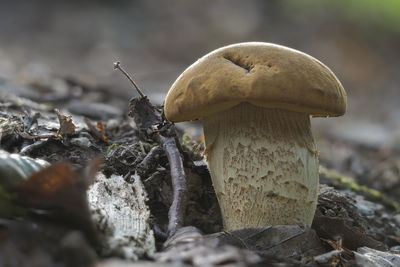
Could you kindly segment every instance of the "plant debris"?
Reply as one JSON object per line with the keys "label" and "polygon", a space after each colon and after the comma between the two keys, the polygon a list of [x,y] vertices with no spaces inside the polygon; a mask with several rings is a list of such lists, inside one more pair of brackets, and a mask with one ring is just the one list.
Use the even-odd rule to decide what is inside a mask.
{"label": "plant debris", "polygon": [[[40,170],[35,169],[20,180],[16,174],[11,174],[12,191],[1,178],[0,204],[13,212],[1,213],[0,228],[0,265],[19,266],[28,264],[42,266],[85,266],[113,264],[142,264],[181,266],[218,266],[230,264],[234,266],[303,266],[327,265],[346,266],[376,263],[376,259],[383,260],[396,259],[396,250],[400,245],[400,215],[396,207],[397,183],[393,176],[398,178],[393,162],[400,156],[396,150],[384,151],[378,149],[353,146],[337,149],[348,156],[322,157],[321,182],[331,185],[320,187],[317,210],[312,227],[302,226],[279,226],[222,231],[221,215],[208,170],[202,155],[203,143],[185,136],[180,146],[181,133],[163,117],[162,107],[153,106],[144,94],[128,103],[123,99],[70,79],[66,79],[57,93],[49,94],[45,105],[20,96],[2,94],[0,98],[0,144],[6,156],[11,152],[29,157],[29,161],[46,160],[50,165]],[[98,109],[95,113],[74,111],[69,102],[72,98],[83,103],[91,97],[119,108],[113,115],[101,116]],[[392,187],[377,183],[384,172]],[[33,92],[39,87],[25,86]],[[133,119],[123,113],[127,108]],[[20,165],[15,166],[16,170],[23,172]],[[59,109],[58,116],[53,111],[55,107]],[[347,158],[347,165],[339,159]],[[63,90],[63,85],[72,90]],[[338,176],[355,179],[343,179]]]}
{"label": "plant debris", "polygon": [[170,169],[173,191],[173,200],[169,209],[168,235],[171,236],[180,228],[184,225],[184,218],[187,202],[187,198],[186,175],[184,169],[182,156],[180,155],[178,137],[174,124],[166,119],[162,110],[152,105],[148,99],[143,93],[132,79],[121,67],[120,62],[116,62],[114,65],[114,69],[118,69],[129,79],[136,89],[140,96],[139,98],[135,98],[130,101],[129,115],[132,116],[135,122],[142,134],[152,137],[161,144],[167,156],[170,165]]}
{"label": "plant debris", "polygon": [[67,116],[60,114],[59,110],[57,109],[55,109],[55,111],[59,120],[60,125],[57,135],[65,136],[69,135],[73,135],[75,132],[76,127],[72,121],[72,116]]}
{"label": "plant debris", "polygon": [[133,183],[129,183],[121,176],[113,175],[107,179],[103,174],[99,174],[88,192],[88,198],[93,220],[101,239],[101,255],[106,256],[119,256],[127,259],[134,260],[153,254],[155,250],[155,243],[153,233],[150,227],[150,212],[146,204],[147,198],[147,194],[141,181],[139,176],[133,175]]}

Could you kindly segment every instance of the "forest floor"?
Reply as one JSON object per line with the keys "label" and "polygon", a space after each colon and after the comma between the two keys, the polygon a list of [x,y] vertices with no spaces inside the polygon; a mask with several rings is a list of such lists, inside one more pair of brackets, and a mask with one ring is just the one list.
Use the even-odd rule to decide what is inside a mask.
{"label": "forest floor", "polygon": [[[49,75],[26,79],[22,82],[5,78],[0,79],[0,144],[3,151],[0,160],[1,181],[0,202],[0,266],[166,266],[167,261],[171,266],[263,266],[284,263],[288,266],[315,266],[319,265],[352,266],[388,261],[399,262],[400,240],[400,188],[400,150],[395,147],[382,147],[343,140],[337,137],[319,136],[320,152],[320,185],[317,211],[312,225],[277,226],[223,231],[219,208],[208,171],[202,155],[203,143],[179,132],[179,154],[185,170],[188,196],[184,201],[186,206],[183,216],[184,226],[174,234],[170,233],[168,212],[174,199],[174,186],[171,181],[170,162],[160,141],[153,132],[143,131],[128,114],[130,101],[112,94],[112,89],[91,87],[76,80]],[[8,180],[16,177],[16,173],[4,171],[12,160],[9,153],[44,160],[51,164],[38,172],[30,171],[27,179],[7,187]],[[12,165],[18,173],[29,167],[22,157],[22,165]]]}

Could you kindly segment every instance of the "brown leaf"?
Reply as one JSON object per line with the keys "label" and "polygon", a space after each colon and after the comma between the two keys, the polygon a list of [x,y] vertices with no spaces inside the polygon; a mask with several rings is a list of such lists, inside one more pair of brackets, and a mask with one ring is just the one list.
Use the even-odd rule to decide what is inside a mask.
{"label": "brown leaf", "polygon": [[47,168],[35,173],[31,176],[18,187],[18,191],[23,194],[25,194],[20,196],[25,199],[31,199],[31,203],[33,202],[40,203],[41,199],[47,201],[48,199],[57,198],[61,192],[67,188],[71,187],[72,184],[77,183],[78,177],[76,176],[71,164],[67,163],[56,163]]}
{"label": "brown leaf", "polygon": [[24,207],[31,208],[33,211],[38,209],[44,211],[40,213],[40,216],[59,221],[65,224],[84,231],[91,242],[96,243],[97,241],[90,215],[87,199],[86,191],[94,179],[94,176],[100,163],[100,160],[93,160],[85,170],[76,173],[72,164],[67,162],[56,163],[37,172],[32,175],[26,180],[19,184],[15,190],[18,196],[16,202]]}
{"label": "brown leaf", "polygon": [[237,229],[233,230],[220,232],[208,235],[202,235],[200,231],[194,227],[184,227],[179,229],[176,234],[170,237],[164,244],[163,251],[154,255],[156,260],[163,262],[179,259],[186,263],[190,263],[196,266],[215,266],[224,263],[239,263],[251,265],[259,262],[258,266],[272,266],[272,262],[288,263],[288,264],[297,262],[294,266],[300,265],[296,258],[302,256],[302,260],[309,261],[312,257],[326,252],[314,230],[311,229],[307,226],[302,227],[298,225],[277,225],[254,228]]}
{"label": "brown leaf", "polygon": [[97,125],[96,126],[99,131],[103,134],[105,133],[105,127],[104,123],[100,122],[102,121],[97,121]]}
{"label": "brown leaf", "polygon": [[71,135],[75,133],[75,131],[76,127],[72,121],[72,116],[67,116],[60,114],[59,110],[57,109],[55,109],[55,111],[58,117],[60,125],[60,127],[57,133],[57,134],[64,135]]}
{"label": "brown leaf", "polygon": [[253,250],[255,250],[265,257],[270,257],[278,254],[281,257],[289,257],[296,252],[299,255],[303,255],[307,254],[313,256],[321,254],[325,251],[315,231],[307,226],[291,225],[276,225],[274,226],[270,226],[255,228],[250,228],[238,229],[209,235],[208,237],[217,238],[221,244],[228,244]]}
{"label": "brown leaf", "polygon": [[376,249],[384,249],[384,245],[380,242],[367,235],[360,227],[352,226],[346,224],[346,219],[338,217],[331,217],[321,214],[317,209],[314,219],[313,223],[312,228],[315,229],[319,237],[327,239],[337,240],[338,238],[342,239],[342,246],[351,250],[356,250],[357,248],[365,246]]}
{"label": "brown leaf", "polygon": [[84,120],[90,131],[94,136],[101,140],[105,142],[107,142],[107,138],[105,135],[105,125],[100,121],[98,121],[96,126],[92,124],[90,120],[86,117],[84,117]]}
{"label": "brown leaf", "polygon": [[103,141],[107,141],[107,138],[105,134],[105,127],[104,123],[100,122],[102,121],[97,121],[96,127],[100,133],[103,140]]}

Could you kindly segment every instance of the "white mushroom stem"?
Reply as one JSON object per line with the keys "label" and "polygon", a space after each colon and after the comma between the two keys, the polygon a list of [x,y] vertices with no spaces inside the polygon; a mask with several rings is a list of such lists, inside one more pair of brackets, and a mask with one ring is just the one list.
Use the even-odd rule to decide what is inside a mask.
{"label": "white mushroom stem", "polygon": [[318,179],[318,161],[317,150],[311,132],[309,115],[291,111],[258,107],[243,103],[233,108],[204,118],[204,130],[206,146],[206,155],[215,191],[221,208],[224,226],[225,230],[248,227],[305,223],[311,224],[313,219],[317,201]]}

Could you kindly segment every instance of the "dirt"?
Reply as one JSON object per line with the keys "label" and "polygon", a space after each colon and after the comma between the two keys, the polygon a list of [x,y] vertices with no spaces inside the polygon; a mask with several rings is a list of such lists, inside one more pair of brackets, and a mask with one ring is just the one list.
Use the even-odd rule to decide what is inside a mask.
{"label": "dirt", "polygon": [[[139,174],[147,194],[150,217],[149,223],[154,233],[157,253],[153,255],[142,255],[141,259],[156,263],[175,262],[198,266],[208,264],[217,266],[229,263],[252,266],[271,265],[284,262],[289,265],[318,265],[314,257],[335,250],[340,251],[327,257],[327,262],[337,262],[341,267],[355,264],[354,251],[365,246],[378,250],[397,251],[400,244],[400,225],[398,204],[395,200],[399,197],[398,163],[399,151],[394,148],[367,147],[330,137],[323,137],[321,149],[321,165],[330,171],[321,172],[320,181],[333,187],[321,186],[319,195],[317,212],[312,227],[300,226],[289,228],[282,226],[223,232],[219,208],[208,171],[202,155],[202,143],[180,133],[180,154],[186,175],[188,193],[187,206],[184,216],[185,225],[190,228],[183,228],[165,242],[168,236],[169,209],[173,200],[173,186],[171,180],[169,160],[159,140],[127,115],[128,101],[98,89],[57,77],[68,89],[61,99],[57,95],[57,89],[52,82],[43,82],[41,86],[11,82],[2,86],[18,86],[25,89],[13,94],[2,92],[0,100],[0,118],[2,122],[1,148],[9,152],[46,160],[53,163],[69,161],[77,176],[88,179],[83,170],[96,158],[104,159],[100,169],[108,178],[114,175],[125,177],[127,183],[132,183],[131,174]],[[1,233],[0,246],[9,259],[18,258],[16,262],[8,261],[11,266],[33,262],[39,266],[87,266],[105,260],[83,225],[90,224],[73,218],[82,217],[82,213],[65,213],[70,207],[61,200],[56,208],[64,207],[58,212],[50,212],[50,217],[39,214],[32,216],[14,216],[0,221]],[[100,103],[104,106],[118,107],[118,112],[109,112],[105,117],[97,106],[82,104],[77,112],[70,107],[70,103]],[[48,97],[42,101],[36,97],[29,98],[28,91],[32,97],[43,92],[44,87]],[[47,235],[41,234],[48,226],[55,230]],[[344,179],[338,179],[343,176],[352,178],[351,183]],[[74,261],[69,255],[82,255]],[[28,247],[29,253],[23,254],[24,247]],[[374,195],[373,189],[382,195]],[[297,242],[288,242],[296,237]],[[66,215],[69,220],[61,221]],[[54,108],[60,109],[58,115]],[[82,114],[90,118],[85,120]]]}

